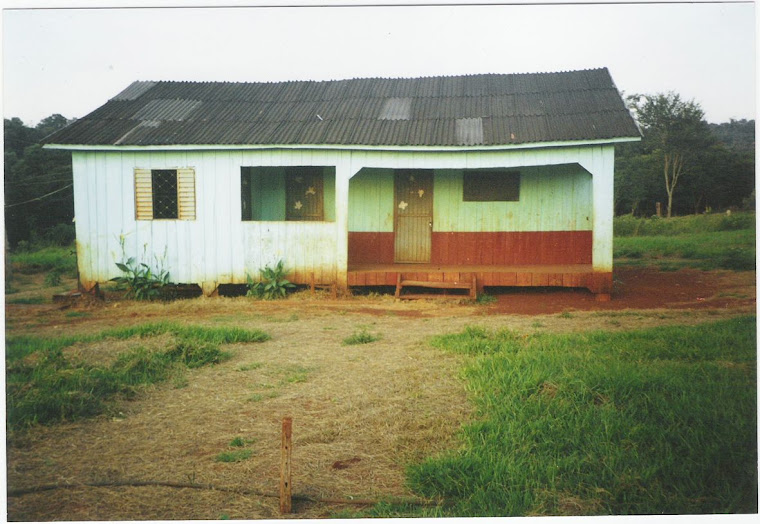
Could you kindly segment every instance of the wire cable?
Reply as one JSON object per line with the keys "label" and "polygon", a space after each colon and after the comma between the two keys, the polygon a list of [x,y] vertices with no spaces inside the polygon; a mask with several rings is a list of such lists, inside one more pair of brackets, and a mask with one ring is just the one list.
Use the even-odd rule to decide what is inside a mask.
{"label": "wire cable", "polygon": [[25,201],[12,204],[5,205],[6,209],[33,202],[38,201],[60,192],[68,188],[73,186],[73,183],[65,186],[59,189],[38,197]]}

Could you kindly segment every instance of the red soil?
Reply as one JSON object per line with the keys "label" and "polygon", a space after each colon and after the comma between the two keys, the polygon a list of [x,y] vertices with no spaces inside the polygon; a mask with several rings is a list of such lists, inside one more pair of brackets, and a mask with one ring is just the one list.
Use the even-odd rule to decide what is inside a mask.
{"label": "red soil", "polygon": [[598,302],[593,294],[584,289],[542,288],[486,288],[486,292],[496,297],[497,301],[489,310],[489,314],[548,314],[572,310],[605,310],[670,308],[674,309],[719,308],[755,305],[755,272],[731,272],[713,271],[709,272],[690,269],[666,272],[651,268],[637,268],[623,267],[614,269],[614,287],[611,302]]}

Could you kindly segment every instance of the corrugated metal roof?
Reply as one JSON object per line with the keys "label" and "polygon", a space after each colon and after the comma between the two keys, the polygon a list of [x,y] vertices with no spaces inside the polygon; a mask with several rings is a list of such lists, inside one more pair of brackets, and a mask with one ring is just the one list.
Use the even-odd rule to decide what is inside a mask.
{"label": "corrugated metal roof", "polygon": [[465,145],[475,145],[483,143],[484,131],[482,118],[462,118],[455,121],[456,140],[458,144]]}
{"label": "corrugated metal roof", "polygon": [[379,116],[380,119],[389,120],[409,120],[411,116],[411,107],[413,99],[408,97],[398,98],[392,97],[394,98],[386,98]]}
{"label": "corrugated metal roof", "polygon": [[244,145],[289,144],[457,146],[499,145],[581,140],[597,140],[640,136],[638,129],[622,100],[607,68],[559,73],[501,74],[393,79],[373,78],[316,82],[302,81],[271,83],[253,83],[135,82],[104,105],[48,138],[46,143],[68,145]]}

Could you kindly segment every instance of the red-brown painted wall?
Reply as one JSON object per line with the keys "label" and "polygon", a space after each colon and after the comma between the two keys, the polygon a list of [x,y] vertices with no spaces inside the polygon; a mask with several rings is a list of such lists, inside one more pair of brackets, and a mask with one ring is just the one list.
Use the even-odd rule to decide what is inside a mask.
{"label": "red-brown painted wall", "polygon": [[[497,265],[501,266],[518,265],[592,264],[592,231],[563,231],[561,232],[436,232],[432,233],[431,263],[443,265]],[[385,233],[349,232],[348,246],[349,264],[391,264],[394,260],[394,233]]]}
{"label": "red-brown painted wall", "polygon": [[431,264],[473,265],[498,265],[502,266],[517,265],[586,264],[592,264],[592,231],[568,231],[564,232],[501,232],[479,233],[433,232]]}
{"label": "red-brown painted wall", "polygon": [[349,264],[392,264],[394,261],[394,233],[390,232],[349,232],[348,237],[348,258]]}

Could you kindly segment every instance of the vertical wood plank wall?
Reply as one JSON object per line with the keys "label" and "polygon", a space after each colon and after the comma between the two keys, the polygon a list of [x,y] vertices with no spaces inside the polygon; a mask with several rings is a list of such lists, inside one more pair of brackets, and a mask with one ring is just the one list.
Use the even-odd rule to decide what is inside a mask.
{"label": "vertical wood plank wall", "polygon": [[[436,207],[447,210],[434,216],[434,232],[455,232],[472,224],[481,231],[540,231],[546,228],[563,231],[591,230],[593,223],[594,268],[611,268],[613,145],[491,151],[449,152],[404,151],[348,151],[317,149],[169,151],[73,151],[73,161],[78,260],[82,283],[103,282],[119,274],[114,262],[122,260],[121,237],[127,254],[152,265],[163,264],[175,283],[245,283],[247,274],[255,275],[260,267],[282,260],[295,271],[294,278],[305,282],[312,271],[319,280],[345,282],[348,262],[349,232],[379,234],[392,232],[393,168],[436,169],[436,184],[456,185],[456,171],[465,168],[517,167],[552,187],[533,200],[532,211],[516,213],[512,210],[464,209],[469,203],[444,203],[448,192],[435,188]],[[303,165],[335,166],[335,220],[323,222],[245,222],[241,220],[241,166],[299,166]],[[196,220],[135,220],[134,169],[187,168],[195,169]],[[580,164],[589,173],[571,167],[567,164]],[[539,166],[562,166],[549,170]],[[530,177],[525,189],[530,192]]]}

